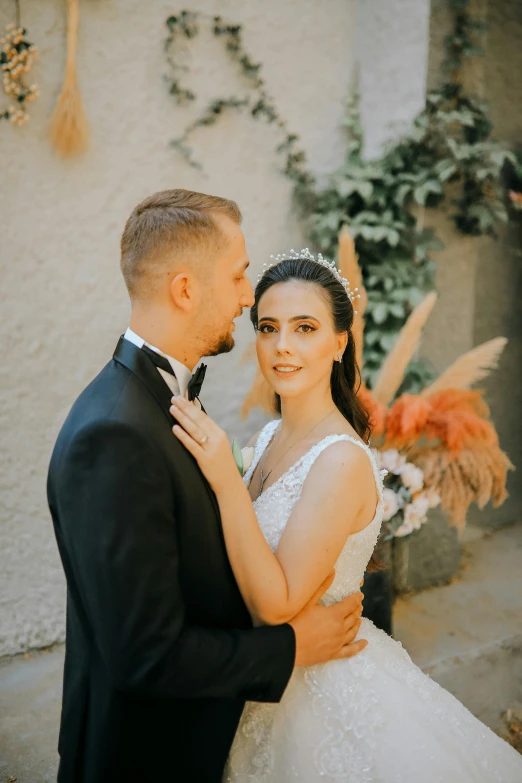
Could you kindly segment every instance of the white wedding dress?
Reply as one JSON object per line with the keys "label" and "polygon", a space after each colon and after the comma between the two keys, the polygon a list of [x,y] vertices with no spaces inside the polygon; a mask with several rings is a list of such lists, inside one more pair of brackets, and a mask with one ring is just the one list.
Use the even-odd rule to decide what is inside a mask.
{"label": "white wedding dress", "polygon": [[[457,700],[420,670],[401,646],[364,618],[358,635],[368,640],[368,647],[356,657],[294,670],[280,704],[247,703],[228,759],[223,780],[227,783],[291,783],[322,783],[328,781],[353,783],[522,783],[522,757],[476,718]],[[333,442],[350,439],[365,450],[372,462],[380,498],[373,521],[363,530],[349,537],[336,565],[336,576],[322,603],[333,603],[357,591],[377,540],[382,520],[382,477],[370,448],[346,435],[331,435],[317,444],[253,503],[260,526],[271,548],[275,550],[294,507],[299,501],[304,481],[319,454]],[[245,477],[247,485],[279,422],[274,421],[265,426],[256,443],[253,462]]]}

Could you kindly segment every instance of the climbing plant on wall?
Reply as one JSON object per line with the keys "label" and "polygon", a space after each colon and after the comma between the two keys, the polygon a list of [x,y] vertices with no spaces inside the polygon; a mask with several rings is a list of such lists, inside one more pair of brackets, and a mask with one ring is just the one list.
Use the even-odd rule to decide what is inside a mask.
{"label": "climbing plant on wall", "polygon": [[[325,190],[317,194],[317,205],[311,218],[311,239],[327,254],[334,252],[340,227],[345,221],[355,237],[369,299],[365,327],[365,377],[370,386],[405,319],[425,291],[433,287],[435,266],[429,253],[442,245],[432,233],[422,229],[423,207],[437,207],[449,195],[452,216],[458,231],[469,235],[494,234],[495,222],[507,220],[505,192],[501,182],[501,173],[505,162],[514,160],[512,153],[490,138],[492,127],[486,103],[467,94],[462,83],[462,67],[465,58],[482,54],[478,41],[484,26],[470,17],[467,0],[451,0],[454,30],[447,36],[443,80],[438,89],[428,93],[424,109],[415,120],[411,133],[388,148],[378,160],[367,161],[362,157],[363,143],[355,101],[351,106],[347,122],[351,140],[345,162]],[[418,360],[411,363],[401,391],[417,391],[429,378],[431,370],[427,363]]]}
{"label": "climbing plant on wall", "polygon": [[196,101],[196,94],[182,84],[181,77],[184,69],[176,60],[176,53],[181,44],[194,38],[200,31],[203,22],[216,38],[222,41],[228,54],[236,64],[243,77],[247,91],[239,96],[219,96],[208,105],[195,121],[188,125],[181,136],[170,143],[192,167],[202,168],[189,145],[190,138],[198,128],[214,125],[228,110],[248,111],[252,118],[258,120],[262,119],[277,126],[281,134],[281,141],[277,149],[278,154],[282,155],[285,174],[293,181],[300,203],[305,207],[313,195],[315,181],[306,164],[306,154],[299,146],[299,137],[288,128],[286,121],[280,113],[261,74],[262,66],[254,61],[243,46],[242,26],[225,22],[221,17],[183,10],[177,15],[172,15],[165,21],[169,32],[165,42],[165,50],[171,71],[167,79],[169,91],[179,105],[186,105]]}
{"label": "climbing plant on wall", "polygon": [[[500,174],[506,160],[514,161],[512,153],[491,139],[492,127],[486,103],[466,93],[461,74],[465,58],[482,54],[479,43],[484,27],[469,14],[469,0],[449,0],[453,16],[453,29],[446,39],[446,58],[441,86],[427,95],[425,106],[414,122],[411,133],[388,147],[378,159],[368,161],[363,154],[363,137],[359,120],[357,90],[351,95],[346,122],[349,137],[345,161],[324,189],[318,189],[296,135],[289,129],[268,92],[259,63],[255,63],[244,48],[240,26],[227,24],[219,17],[210,18],[186,11],[167,20],[169,32],[165,47],[172,72],[168,88],[179,104],[193,102],[197,96],[181,84],[181,69],[175,58],[177,44],[198,34],[201,20],[205,19],[240,69],[248,87],[245,95],[217,98],[172,144],[193,167],[199,165],[188,142],[196,128],[212,125],[228,110],[248,110],[253,117],[277,124],[283,136],[277,152],[283,155],[283,171],[294,181],[294,196],[312,243],[333,259],[340,228],[345,222],[355,238],[368,297],[365,327],[364,376],[370,387],[405,320],[427,291],[434,287],[435,266],[430,254],[443,245],[422,223],[424,207],[436,207],[451,198],[452,217],[459,232],[472,235],[494,234],[497,221],[507,221],[506,198]],[[420,390],[434,373],[425,361],[413,360],[398,393]]]}

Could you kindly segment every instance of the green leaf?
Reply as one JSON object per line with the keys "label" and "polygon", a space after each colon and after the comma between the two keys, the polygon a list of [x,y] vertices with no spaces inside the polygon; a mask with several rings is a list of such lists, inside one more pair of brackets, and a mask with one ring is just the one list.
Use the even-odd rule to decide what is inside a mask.
{"label": "green leaf", "polygon": [[396,341],[399,332],[390,332],[382,335],[380,340],[380,344],[387,354],[393,347]]}
{"label": "green leaf", "polygon": [[417,204],[421,205],[425,205],[427,198],[430,193],[438,194],[442,193],[442,187],[439,181],[434,179],[430,179],[417,187],[414,191],[414,199]]}
{"label": "green leaf", "polygon": [[435,168],[438,177],[441,182],[445,182],[457,171],[457,167],[453,161],[449,160],[445,160],[438,163]]}
{"label": "green leaf", "polygon": [[408,183],[402,183],[397,189],[395,196],[395,203],[402,207],[407,196],[411,190],[411,185]]}
{"label": "green leaf", "polygon": [[381,302],[372,309],[371,314],[373,319],[376,324],[382,324],[386,319],[388,315],[388,306],[383,302]]}
{"label": "green leaf", "polygon": [[368,181],[359,181],[354,184],[356,185],[355,189],[360,195],[363,199],[368,200],[371,198],[373,191],[373,186],[372,182]]}
{"label": "green leaf", "polygon": [[396,303],[394,304],[390,304],[389,306],[389,310],[391,314],[395,317],[400,319],[404,318],[405,314],[405,310],[403,306],[400,304]]}
{"label": "green leaf", "polygon": [[232,445],[232,451],[234,459],[242,477],[244,474],[244,462],[242,452],[240,447],[237,441],[233,438]]}

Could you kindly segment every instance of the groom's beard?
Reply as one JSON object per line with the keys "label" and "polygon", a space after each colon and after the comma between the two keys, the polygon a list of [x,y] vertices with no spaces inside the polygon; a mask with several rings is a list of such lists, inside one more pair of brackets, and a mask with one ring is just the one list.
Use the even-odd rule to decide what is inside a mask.
{"label": "groom's beard", "polygon": [[221,336],[216,342],[216,343],[210,346],[205,353],[205,356],[215,356],[226,353],[230,352],[234,348],[235,344],[234,338],[230,332],[227,336]]}
{"label": "groom's beard", "polygon": [[[215,342],[209,345],[204,355],[207,356],[215,356],[230,352],[235,346],[235,341],[229,325],[229,329],[227,333],[221,335],[215,339]],[[237,318],[242,315],[243,310],[241,307],[234,317]]]}

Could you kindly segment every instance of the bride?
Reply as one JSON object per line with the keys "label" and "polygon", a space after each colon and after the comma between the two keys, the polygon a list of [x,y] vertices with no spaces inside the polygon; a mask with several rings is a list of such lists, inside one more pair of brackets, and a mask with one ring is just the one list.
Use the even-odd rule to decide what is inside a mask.
{"label": "bride", "polygon": [[[275,392],[282,419],[269,422],[255,438],[254,459],[242,482],[225,433],[201,411],[177,397],[172,410],[178,422],[173,431],[198,462],[213,489],[219,504],[228,555],[238,585],[255,624],[282,624],[294,617],[335,567],[335,578],[321,601],[331,604],[358,590],[377,540],[383,515],[381,475],[368,443],[369,418],[356,396],[358,376],[352,332],[354,295],[336,269],[321,257],[292,253],[290,258],[278,256],[275,264],[267,268],[257,285],[251,317],[257,336],[257,354],[262,373]],[[255,781],[317,783],[324,781],[402,783],[516,783],[522,781],[522,758],[469,712],[461,703],[421,672],[399,644],[364,618],[358,636],[369,644],[355,657],[306,668],[296,667],[280,704],[247,703],[231,751],[223,779],[228,783]]]}

